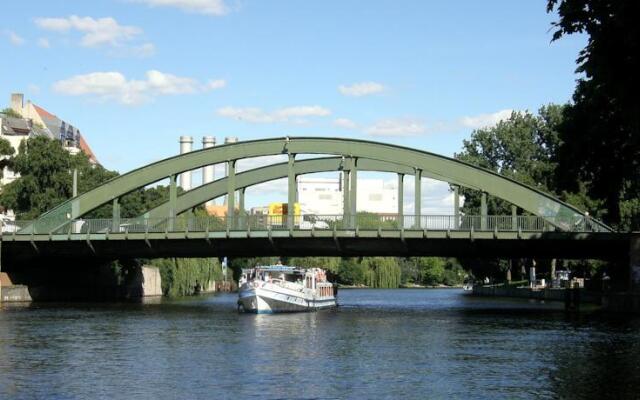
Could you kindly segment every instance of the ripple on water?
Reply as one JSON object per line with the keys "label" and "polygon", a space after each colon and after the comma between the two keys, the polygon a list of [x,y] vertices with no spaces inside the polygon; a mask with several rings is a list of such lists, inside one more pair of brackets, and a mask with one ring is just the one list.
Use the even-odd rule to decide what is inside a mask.
{"label": "ripple on water", "polygon": [[505,399],[563,398],[572,399],[636,398],[640,388],[640,323],[637,319],[615,320],[599,314],[584,314],[577,318],[567,318],[558,304],[466,297],[458,290],[340,290],[340,308],[316,313],[273,315],[248,315],[236,313],[234,294],[164,301],[159,304],[96,304],[84,305],[44,304],[22,307],[3,306],[0,310],[0,398],[47,398],[78,399],[93,398],[188,399],[233,398],[361,398],[470,398]]}

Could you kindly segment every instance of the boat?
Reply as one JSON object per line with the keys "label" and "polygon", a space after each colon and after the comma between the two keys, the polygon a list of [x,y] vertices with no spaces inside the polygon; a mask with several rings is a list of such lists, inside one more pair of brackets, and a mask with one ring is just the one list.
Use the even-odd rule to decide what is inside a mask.
{"label": "boat", "polygon": [[302,268],[277,264],[277,265],[260,266],[250,269],[243,269],[239,282],[239,288],[238,309],[245,312],[262,314],[263,313],[295,312],[313,311],[336,307],[337,287],[326,279],[326,271],[320,268]]}

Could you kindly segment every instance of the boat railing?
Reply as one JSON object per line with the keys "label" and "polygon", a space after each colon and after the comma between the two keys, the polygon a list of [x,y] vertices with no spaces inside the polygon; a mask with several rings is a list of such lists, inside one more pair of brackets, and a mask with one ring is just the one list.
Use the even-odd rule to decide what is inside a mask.
{"label": "boat railing", "polygon": [[276,285],[292,290],[297,291],[301,291],[302,289],[302,284],[297,284],[284,280],[277,278],[271,278],[268,282],[272,284]]}

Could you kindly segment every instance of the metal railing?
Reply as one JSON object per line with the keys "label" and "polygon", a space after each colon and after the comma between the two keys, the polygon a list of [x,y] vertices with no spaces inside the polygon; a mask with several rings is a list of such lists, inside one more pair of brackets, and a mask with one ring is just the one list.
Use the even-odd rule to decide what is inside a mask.
{"label": "metal railing", "polygon": [[50,224],[40,225],[34,221],[2,222],[2,235],[22,235],[45,234],[61,235],[84,234],[199,232],[249,231],[271,231],[294,230],[298,231],[355,230],[397,231],[402,230],[455,231],[488,231],[497,232],[512,231],[535,232],[561,231],[570,232],[596,232],[602,229],[588,217],[495,216],[414,215],[385,215],[364,214],[360,215],[315,215],[295,216],[290,221],[288,216],[249,215],[229,217],[186,217],[151,219],[141,218],[101,219],[81,219],[69,221],[52,228]]}

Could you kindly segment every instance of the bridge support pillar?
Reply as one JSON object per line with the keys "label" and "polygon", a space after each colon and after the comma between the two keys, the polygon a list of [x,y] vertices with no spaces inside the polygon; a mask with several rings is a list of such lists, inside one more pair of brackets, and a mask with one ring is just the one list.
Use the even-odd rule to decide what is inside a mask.
{"label": "bridge support pillar", "polygon": [[112,210],[112,230],[113,232],[117,232],[119,231],[120,219],[120,207],[119,198],[117,197],[113,199]]}
{"label": "bridge support pillar", "polygon": [[294,228],[295,222],[295,208],[297,185],[295,171],[295,154],[289,153],[288,156],[288,192],[287,215],[287,226],[290,230]]}
{"label": "bridge support pillar", "polygon": [[351,229],[355,229],[357,222],[357,158],[353,158],[351,161],[351,169],[350,173],[351,175],[350,182],[351,186],[350,191],[350,215],[352,216],[352,220],[350,226]]}
{"label": "bridge support pillar", "polygon": [[169,176],[169,213],[168,230],[172,231],[174,229],[177,207],[177,195],[176,174]]}
{"label": "bridge support pillar", "polygon": [[227,163],[228,176],[227,179],[227,228],[231,230],[234,226],[235,214],[235,192],[236,190],[235,173],[236,160],[228,160]]}
{"label": "bridge support pillar", "polygon": [[398,183],[397,192],[398,208],[397,212],[398,216],[398,228],[400,229],[404,228],[404,210],[403,212],[404,204],[404,198],[403,196],[404,192],[403,187],[404,189],[404,174],[398,172]]}
{"label": "bridge support pillar", "polygon": [[487,230],[487,217],[488,213],[487,202],[487,194],[486,192],[482,192],[481,197],[481,216],[480,229],[484,231]]}
{"label": "bridge support pillar", "polygon": [[454,219],[453,228],[457,230],[460,226],[460,219],[459,198],[459,188],[457,185],[453,187],[454,191]]}
{"label": "bridge support pillar", "polygon": [[245,201],[245,192],[246,188],[243,188],[239,189],[239,206],[238,219],[239,225],[238,227],[242,229],[247,229],[245,221],[246,223]]}
{"label": "bridge support pillar", "polygon": [[421,228],[421,197],[422,199],[421,190],[422,186],[421,185],[422,173],[421,169],[416,168],[415,170],[414,183],[415,187],[414,196],[414,206],[415,222],[414,226],[418,229]]}
{"label": "bridge support pillar", "polygon": [[343,188],[342,186],[343,194],[343,228],[347,228],[350,224],[350,210],[351,206],[350,193],[350,169],[349,160],[345,158],[343,165]]}
{"label": "bridge support pillar", "polygon": [[[630,234],[629,259],[629,273],[630,291],[634,294],[640,294],[640,232],[635,232]],[[638,306],[640,307],[640,303]]]}

